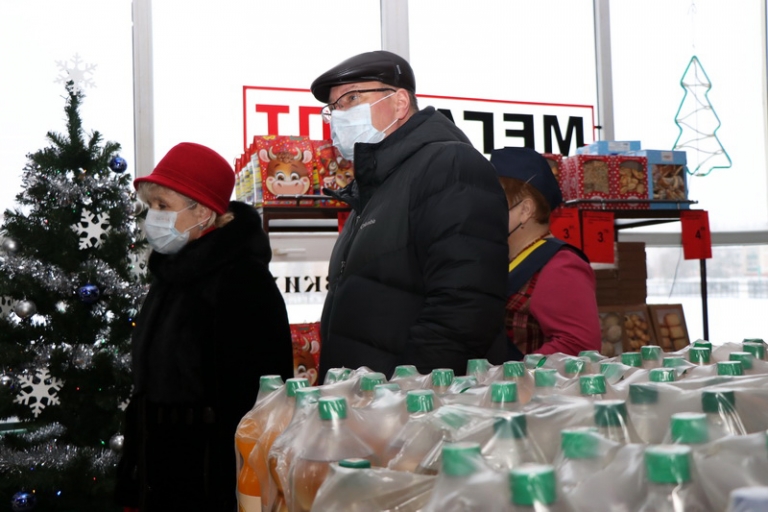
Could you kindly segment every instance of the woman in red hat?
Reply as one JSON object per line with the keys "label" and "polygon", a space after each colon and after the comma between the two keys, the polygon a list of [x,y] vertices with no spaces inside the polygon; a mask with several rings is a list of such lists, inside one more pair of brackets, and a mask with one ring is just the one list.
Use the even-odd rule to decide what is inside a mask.
{"label": "woman in red hat", "polygon": [[148,260],[152,283],[138,317],[132,340],[133,395],[128,409],[123,458],[119,466],[118,498],[122,505],[137,507],[142,511],[178,510],[235,511],[236,466],[233,437],[240,418],[255,404],[261,374],[279,374],[285,379],[293,376],[291,335],[285,305],[268,267],[272,252],[258,212],[247,204],[231,201],[235,177],[231,167],[218,153],[200,144],[182,143],[172,148],[150,175],[133,181],[139,196],[149,207],[143,227],[152,252]]}
{"label": "woman in red hat", "polygon": [[586,256],[577,248],[552,236],[549,230],[549,214],[562,203],[561,191],[548,163],[538,152],[528,148],[505,148],[492,151],[491,159],[507,198],[509,209],[509,231],[508,236],[509,258],[506,318],[506,328],[512,355],[561,353],[575,355],[584,350],[598,350],[602,347],[597,307],[595,277]]}

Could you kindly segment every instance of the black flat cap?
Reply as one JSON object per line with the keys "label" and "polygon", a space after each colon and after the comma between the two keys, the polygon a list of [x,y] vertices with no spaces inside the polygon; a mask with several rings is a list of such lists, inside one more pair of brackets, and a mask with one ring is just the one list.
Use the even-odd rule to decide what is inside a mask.
{"label": "black flat cap", "polygon": [[388,51],[374,51],[360,54],[352,57],[335,66],[315,79],[311,86],[311,91],[317,100],[327,104],[330,100],[330,90],[335,86],[352,83],[370,81],[377,81],[415,93],[415,76],[409,63],[401,57]]}
{"label": "black flat cap", "polygon": [[562,192],[548,162],[541,154],[530,148],[508,147],[502,149],[492,150],[490,161],[494,166],[498,176],[516,179],[528,183],[541,193],[553,211],[563,202]]}

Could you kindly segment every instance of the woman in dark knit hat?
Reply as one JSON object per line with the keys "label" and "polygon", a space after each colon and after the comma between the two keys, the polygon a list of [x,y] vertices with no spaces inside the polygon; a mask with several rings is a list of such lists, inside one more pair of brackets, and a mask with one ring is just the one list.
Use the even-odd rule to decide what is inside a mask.
{"label": "woman in dark knit hat", "polygon": [[150,206],[143,228],[152,251],[148,262],[152,283],[137,320],[133,338],[133,395],[128,409],[123,458],[120,463],[117,496],[122,505],[136,507],[143,511],[167,510],[235,511],[236,505],[236,466],[233,436],[240,419],[255,403],[261,374],[279,374],[285,379],[293,376],[291,336],[285,305],[268,267],[272,252],[258,212],[246,204],[230,201],[235,179],[231,166],[216,152],[200,144],[182,143],[172,148],[150,175],[134,180],[139,197]]}

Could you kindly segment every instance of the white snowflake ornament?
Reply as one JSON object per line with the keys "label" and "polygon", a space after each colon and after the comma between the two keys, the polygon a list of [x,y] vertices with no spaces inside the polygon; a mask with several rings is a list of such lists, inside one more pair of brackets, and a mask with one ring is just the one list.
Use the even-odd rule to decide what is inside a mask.
{"label": "white snowflake ornament", "polygon": [[15,303],[16,302],[12,297],[6,296],[0,296],[0,317],[7,318],[14,309]]}
{"label": "white snowflake ornament", "polygon": [[71,227],[80,236],[79,245],[80,250],[91,248],[95,248],[101,245],[102,238],[106,238],[106,234],[109,230],[109,218],[107,213],[97,214],[84,209],[81,213],[80,221]]}
{"label": "white snowflake ornament", "polygon": [[94,64],[87,64],[84,69],[80,69],[80,65],[83,63],[79,55],[75,53],[75,56],[69,61],[73,64],[71,68],[68,63],[63,61],[57,61],[56,63],[59,68],[61,75],[56,79],[55,83],[62,83],[73,82],[73,92],[82,92],[85,87],[96,87],[92,78],[85,75],[92,74],[97,65]]}
{"label": "white snowflake ornament", "polygon": [[18,378],[21,391],[14,401],[19,404],[26,405],[30,407],[35,417],[39,416],[43,409],[52,405],[57,405],[61,402],[56,394],[63,386],[63,381],[51,376],[47,368],[37,369],[35,375],[22,375]]}

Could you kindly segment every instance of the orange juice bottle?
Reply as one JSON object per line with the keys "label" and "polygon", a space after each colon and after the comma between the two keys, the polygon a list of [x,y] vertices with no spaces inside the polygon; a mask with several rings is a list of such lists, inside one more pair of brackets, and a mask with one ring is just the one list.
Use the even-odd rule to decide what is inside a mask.
{"label": "orange juice bottle", "polygon": [[259,405],[264,403],[266,397],[278,390],[283,384],[282,378],[278,375],[263,375],[260,379],[260,385],[256,404],[252,410],[244,416],[237,428],[235,435],[235,443],[237,459],[237,486],[238,508],[239,512],[261,512],[261,487],[253,467],[247,462],[261,432],[260,426],[255,414],[251,414]]}

